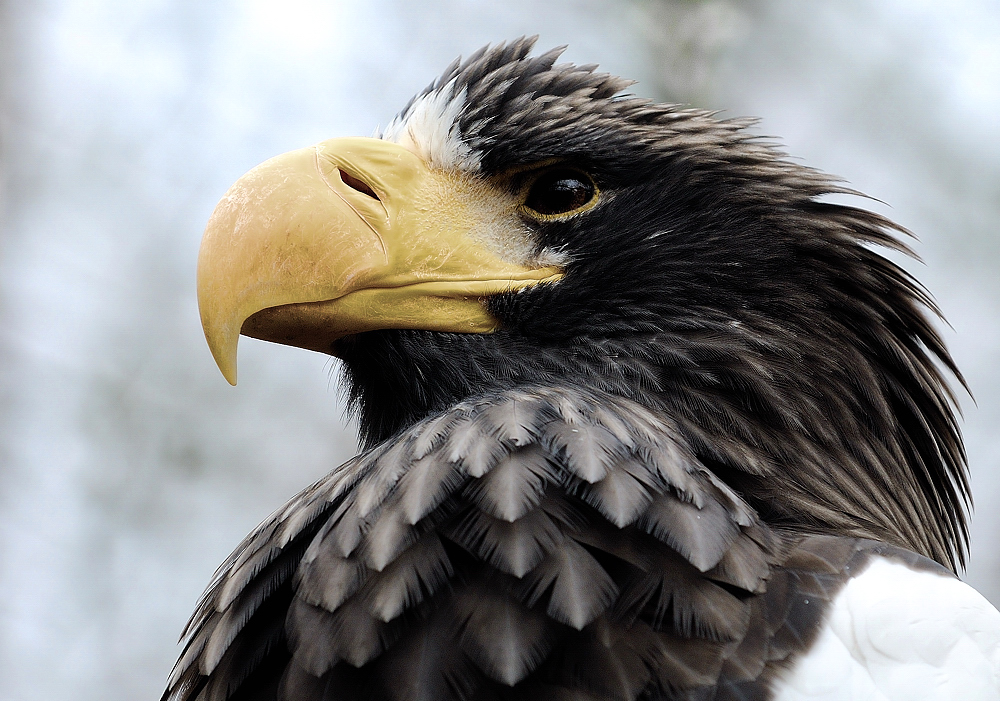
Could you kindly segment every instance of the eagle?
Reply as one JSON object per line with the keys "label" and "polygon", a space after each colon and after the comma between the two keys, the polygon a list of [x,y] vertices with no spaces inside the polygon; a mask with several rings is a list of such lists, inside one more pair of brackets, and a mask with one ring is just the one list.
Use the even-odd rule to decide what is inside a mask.
{"label": "eagle", "polygon": [[164,701],[607,701],[1000,699],[1000,613],[957,576],[967,551],[969,482],[951,382],[965,385],[932,321],[939,313],[924,288],[880,250],[908,251],[902,228],[872,211],[833,202],[830,194],[856,194],[840,181],[787,159],[777,146],[747,130],[753,122],[632,96],[629,82],[586,65],[558,63],[561,48],[533,56],[533,37],[484,48],[451,65],[373,138],[336,138],[273,158],[248,172],[223,196],[207,226],[198,260],[198,299],[207,342],[224,376],[234,385],[240,334],[339,357],[346,395],[359,422],[363,451],[274,511],[223,563],[195,608]]}

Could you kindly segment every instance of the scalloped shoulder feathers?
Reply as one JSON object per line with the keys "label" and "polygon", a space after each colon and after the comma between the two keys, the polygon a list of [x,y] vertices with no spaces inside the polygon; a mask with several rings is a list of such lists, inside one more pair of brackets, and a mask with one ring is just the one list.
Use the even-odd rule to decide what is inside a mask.
{"label": "scalloped shoulder feathers", "polygon": [[629,400],[578,388],[535,387],[495,393],[458,404],[347,463],[297,496],[260,526],[220,568],[185,631],[186,645],[163,698],[179,701],[352,699],[414,701],[426,699],[766,699],[783,689],[787,699],[837,699],[851,696],[797,696],[804,663],[796,663],[815,640],[827,645],[824,620],[839,621],[841,601],[854,601],[863,577],[843,586],[873,555],[924,559],[881,544],[857,539],[783,534],[766,525],[737,494],[697,461],[670,422]]}

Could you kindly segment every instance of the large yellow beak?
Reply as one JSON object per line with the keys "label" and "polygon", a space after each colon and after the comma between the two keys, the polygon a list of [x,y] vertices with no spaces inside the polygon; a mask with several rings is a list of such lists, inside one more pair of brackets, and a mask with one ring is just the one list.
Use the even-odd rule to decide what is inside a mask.
{"label": "large yellow beak", "polygon": [[431,169],[422,159],[402,146],[376,139],[348,138],[331,140],[268,160],[238,179],[217,206],[205,230],[198,261],[198,299],[206,340],[223,375],[235,386],[238,336],[243,335],[329,353],[338,337],[369,330],[391,328],[484,333],[496,329],[496,321],[485,311],[481,300],[489,295],[561,278],[557,267],[532,268],[506,261],[482,233],[496,227],[497,205],[490,201],[489,188],[471,176]]}

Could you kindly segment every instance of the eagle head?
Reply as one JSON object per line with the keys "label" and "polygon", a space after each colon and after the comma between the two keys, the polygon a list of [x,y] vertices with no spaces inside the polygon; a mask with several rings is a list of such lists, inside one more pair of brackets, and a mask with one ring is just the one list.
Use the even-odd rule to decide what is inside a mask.
{"label": "eagle head", "polygon": [[962,444],[943,367],[962,380],[929,318],[938,312],[922,287],[875,248],[907,250],[897,237],[905,231],[876,213],[823,200],[823,195],[852,192],[824,174],[789,161],[775,147],[748,132],[749,120],[721,119],[701,110],[658,104],[622,93],[631,83],[589,67],[557,63],[559,49],[532,58],[533,38],[483,49],[450,66],[374,139],[335,139],[270,160],[245,175],[219,204],[206,232],[199,261],[199,297],[206,335],[223,372],[233,382],[239,333],[337,355],[367,445],[378,444],[421,419],[482,393],[542,383],[584,386],[626,398],[671,417],[696,456],[774,526],[871,538],[906,547],[955,568],[964,558],[968,488]]}

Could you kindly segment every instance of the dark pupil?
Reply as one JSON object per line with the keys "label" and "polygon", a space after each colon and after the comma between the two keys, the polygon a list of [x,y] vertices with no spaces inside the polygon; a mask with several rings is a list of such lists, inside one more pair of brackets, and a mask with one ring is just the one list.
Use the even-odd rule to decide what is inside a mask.
{"label": "dark pupil", "polygon": [[551,215],[569,212],[579,208],[588,203],[594,196],[594,187],[588,178],[576,172],[567,170],[556,170],[544,174],[537,179],[531,187],[524,205],[541,214]]}

